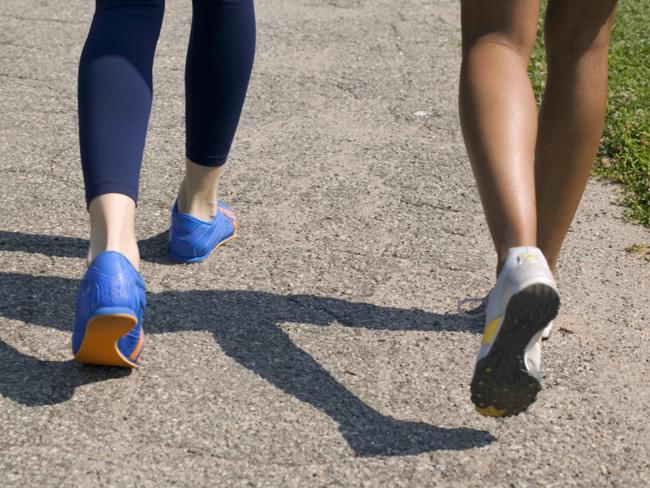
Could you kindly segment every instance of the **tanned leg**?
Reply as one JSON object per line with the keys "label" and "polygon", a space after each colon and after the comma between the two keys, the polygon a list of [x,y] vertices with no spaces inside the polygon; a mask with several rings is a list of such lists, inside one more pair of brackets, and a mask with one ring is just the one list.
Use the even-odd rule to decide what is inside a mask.
{"label": "tanned leg", "polygon": [[527,72],[528,61],[536,39],[539,3],[534,0],[493,1],[477,0],[462,0],[463,57],[460,81],[459,109],[464,138],[488,223],[498,256],[498,268],[509,248],[519,246],[537,246],[537,230],[535,200],[534,159],[537,128],[537,115],[535,98]]}
{"label": "tanned leg", "polygon": [[616,0],[606,0],[594,2],[585,0],[550,0],[546,17],[545,36],[548,61],[548,79],[540,112],[536,156],[537,240],[549,263],[551,270],[555,270],[561,247],[584,191],[595,158],[605,119],[607,93],[608,47]]}

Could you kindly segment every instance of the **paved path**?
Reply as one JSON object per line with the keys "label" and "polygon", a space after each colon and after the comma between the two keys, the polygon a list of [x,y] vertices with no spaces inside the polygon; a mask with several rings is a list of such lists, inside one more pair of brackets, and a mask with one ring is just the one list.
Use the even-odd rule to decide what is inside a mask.
{"label": "paved path", "polygon": [[206,264],[174,267],[165,260],[165,232],[183,157],[183,66],[190,0],[170,0],[156,63],[156,98],[144,166],[139,225],[150,304],[145,323],[149,340],[141,369],[131,374],[72,364],[69,347],[75,287],[81,274],[87,234],[76,135],[76,64],[91,14],[89,0],[1,0],[0,11],[0,171],[2,175],[0,253],[0,486],[366,486],[370,487],[429,486],[650,486],[650,431],[647,415],[650,398],[650,267],[622,250],[633,243],[648,241],[648,233],[621,221],[615,188],[592,182],[568,241],[559,275],[564,305],[556,334],[545,347],[544,392],[529,413],[503,421],[480,418],[471,408],[468,388],[482,324],[458,313],[458,301],[483,294],[490,288],[493,265],[490,244],[459,132],[456,110],[456,78],[459,60],[459,15],[457,1],[409,0],[259,0],[259,49],[251,93],[221,195],[240,213],[242,237]]}

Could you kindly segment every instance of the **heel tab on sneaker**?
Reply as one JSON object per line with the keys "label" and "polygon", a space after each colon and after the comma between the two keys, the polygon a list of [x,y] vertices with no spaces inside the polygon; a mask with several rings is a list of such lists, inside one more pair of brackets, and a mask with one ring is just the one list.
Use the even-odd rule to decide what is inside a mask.
{"label": "heel tab on sneaker", "polygon": [[88,267],[88,269],[95,269],[99,271],[105,270],[109,270],[113,272],[118,271],[131,271],[139,275],[138,271],[127,257],[118,251],[106,250],[95,257]]}
{"label": "heel tab on sneaker", "polygon": [[539,248],[532,246],[521,246],[510,248],[507,253],[504,262],[504,268],[512,265],[538,261],[548,267],[547,261],[543,253]]}

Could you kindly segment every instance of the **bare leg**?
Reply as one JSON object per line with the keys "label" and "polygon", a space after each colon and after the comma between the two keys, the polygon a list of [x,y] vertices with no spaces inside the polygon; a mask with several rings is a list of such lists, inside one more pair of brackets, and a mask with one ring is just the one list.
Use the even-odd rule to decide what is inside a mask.
{"label": "bare leg", "polygon": [[535,141],[537,128],[536,104],[531,84],[527,74],[527,64],[535,42],[538,17],[538,2],[530,0],[504,1],[462,0],[463,58],[460,83],[460,114],[464,138],[500,264],[509,248],[517,246],[536,245],[536,225],[534,162]]}
{"label": "bare leg", "polygon": [[562,244],[580,201],[595,158],[603,127],[606,109],[607,89],[608,47],[616,0],[605,0],[594,2],[583,0],[562,1],[550,0],[546,18],[545,36],[548,61],[548,80],[540,112],[536,154],[537,230],[538,245],[546,256],[551,269],[555,269]]}
{"label": "bare leg", "polygon": [[135,203],[133,199],[125,195],[116,193],[106,193],[95,198],[90,202],[89,209],[91,228],[91,235],[87,261],[89,263],[102,252],[109,250],[120,252],[138,269],[139,263],[139,254],[135,231]]}
{"label": "bare leg", "polygon": [[199,219],[206,221],[212,220],[217,212],[217,206],[216,195],[219,182],[224,171],[224,167],[209,167],[196,164],[188,159],[186,161],[186,174],[179,190],[178,199],[179,211],[182,213],[188,213]]}

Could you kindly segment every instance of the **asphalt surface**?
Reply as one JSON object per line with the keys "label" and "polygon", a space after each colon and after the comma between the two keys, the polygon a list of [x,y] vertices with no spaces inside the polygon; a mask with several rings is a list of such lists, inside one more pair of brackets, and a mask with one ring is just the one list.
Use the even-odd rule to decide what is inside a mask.
{"label": "asphalt surface", "polygon": [[203,265],[172,266],[165,256],[165,231],[183,163],[183,68],[190,16],[190,1],[169,0],[155,68],[155,100],[143,169],[138,224],[149,303],[146,318],[147,344],[141,368],[133,373],[74,364],[69,352],[75,289],[83,270],[88,235],[76,133],[76,65],[91,16],[91,2],[79,0],[2,0],[0,7],[0,207],[0,486],[365,486],[369,487],[650,486],[650,428],[646,417],[650,398],[650,266],[623,250],[631,244],[648,241],[649,233],[622,221],[616,188],[592,181],[567,242],[558,277],[563,303],[556,333],[544,347],[544,389],[533,409],[513,419],[497,420],[478,417],[469,400],[469,384],[482,326],[481,320],[459,312],[459,301],[485,295],[493,280],[494,257],[458,127],[456,89],[460,50],[459,9],[456,1],[407,0],[259,0],[259,48],[250,95],[220,196],[239,213],[241,237]]}

